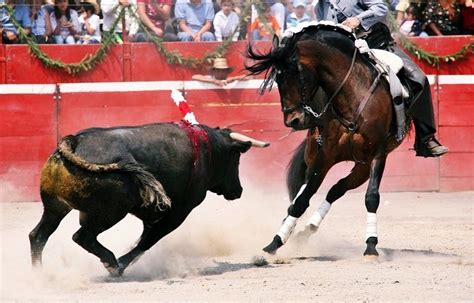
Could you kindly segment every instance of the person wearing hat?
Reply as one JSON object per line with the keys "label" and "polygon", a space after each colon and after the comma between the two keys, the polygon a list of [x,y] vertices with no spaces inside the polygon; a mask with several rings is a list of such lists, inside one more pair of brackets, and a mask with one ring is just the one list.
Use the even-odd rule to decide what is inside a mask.
{"label": "person wearing hat", "polygon": [[223,87],[224,86],[235,81],[252,79],[250,76],[244,75],[240,75],[232,77],[227,77],[234,69],[228,65],[226,58],[215,58],[213,62],[213,66],[210,70],[210,75],[205,75],[197,74],[192,76],[192,79],[203,82],[210,83]]}
{"label": "person wearing hat", "polygon": [[81,31],[77,38],[77,44],[96,44],[101,42],[100,22],[100,18],[95,12],[97,11],[93,4],[89,2],[82,2],[82,9],[81,14],[78,19],[80,25]]}
{"label": "person wearing hat", "polygon": [[305,0],[294,0],[293,3],[293,12],[289,15],[288,16],[286,20],[286,27],[287,29],[295,27],[299,24],[305,22],[310,22],[311,20],[310,16],[306,14],[306,5]]}

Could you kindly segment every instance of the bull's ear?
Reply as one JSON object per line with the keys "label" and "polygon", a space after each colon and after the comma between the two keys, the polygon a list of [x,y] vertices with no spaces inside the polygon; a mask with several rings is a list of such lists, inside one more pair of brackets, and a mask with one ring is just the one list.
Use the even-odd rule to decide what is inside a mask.
{"label": "bull's ear", "polygon": [[248,151],[251,147],[252,146],[251,142],[243,142],[235,141],[233,142],[232,143],[232,149],[233,149],[240,153],[244,153]]}

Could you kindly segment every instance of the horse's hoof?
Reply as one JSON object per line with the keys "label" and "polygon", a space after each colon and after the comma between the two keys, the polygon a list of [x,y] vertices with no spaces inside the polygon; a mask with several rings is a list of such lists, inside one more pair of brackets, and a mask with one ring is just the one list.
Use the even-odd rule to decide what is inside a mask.
{"label": "horse's hoof", "polygon": [[121,268],[121,266],[110,266],[108,263],[104,262],[103,264],[106,269],[109,273],[111,277],[119,277],[122,275],[124,268]]}
{"label": "horse's hoof", "polygon": [[278,235],[276,235],[270,244],[263,248],[263,251],[272,255],[276,254],[276,252],[282,245],[283,247],[283,243],[281,239]]}

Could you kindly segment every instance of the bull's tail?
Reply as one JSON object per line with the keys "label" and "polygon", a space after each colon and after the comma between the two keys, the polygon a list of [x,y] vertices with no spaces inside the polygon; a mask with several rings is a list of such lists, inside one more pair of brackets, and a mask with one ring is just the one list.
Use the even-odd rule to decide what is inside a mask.
{"label": "bull's tail", "polygon": [[143,201],[143,206],[155,205],[156,208],[163,211],[171,207],[171,200],[167,195],[161,183],[149,172],[141,165],[135,161],[125,160],[108,164],[96,164],[88,162],[75,153],[75,148],[77,144],[76,136],[70,135],[63,138],[58,145],[58,151],[63,157],[75,165],[86,170],[93,172],[101,172],[124,171],[131,173],[133,176],[140,189],[140,195]]}
{"label": "bull's tail", "polygon": [[288,165],[287,176],[287,187],[289,195],[290,201],[294,199],[302,185],[304,184],[305,180],[305,175],[307,167],[304,160],[304,156],[306,144],[306,138],[297,148],[290,161]]}

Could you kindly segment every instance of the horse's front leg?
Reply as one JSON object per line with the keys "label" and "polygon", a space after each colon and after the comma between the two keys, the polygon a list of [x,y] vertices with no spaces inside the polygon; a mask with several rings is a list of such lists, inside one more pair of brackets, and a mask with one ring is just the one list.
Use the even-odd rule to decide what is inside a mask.
{"label": "horse's front leg", "polygon": [[364,253],[364,256],[370,256],[377,257],[378,253],[376,249],[376,246],[378,242],[377,235],[377,219],[376,214],[379,204],[380,199],[379,190],[380,184],[383,174],[385,166],[386,160],[386,155],[387,154],[383,153],[373,159],[371,163],[370,170],[370,175],[368,187],[365,198],[365,203],[367,211],[367,218],[366,241],[367,247]]}
{"label": "horse's front leg", "polygon": [[370,164],[357,163],[351,171],[349,175],[337,182],[329,191],[326,197],[326,200],[321,203],[317,211],[312,215],[304,229],[296,235],[299,242],[302,243],[306,242],[311,235],[317,231],[321,223],[330,209],[333,203],[344,195],[347,191],[358,187],[369,179]]}
{"label": "horse's front leg", "polygon": [[263,248],[264,251],[271,254],[275,254],[278,249],[285,244],[294,230],[298,219],[306,210],[309,206],[309,200],[317,191],[325,177],[328,171],[332,165],[323,161],[321,157],[315,167],[311,171],[307,183],[302,185],[298,193],[288,209],[288,215],[283,221],[282,225],[270,244]]}

